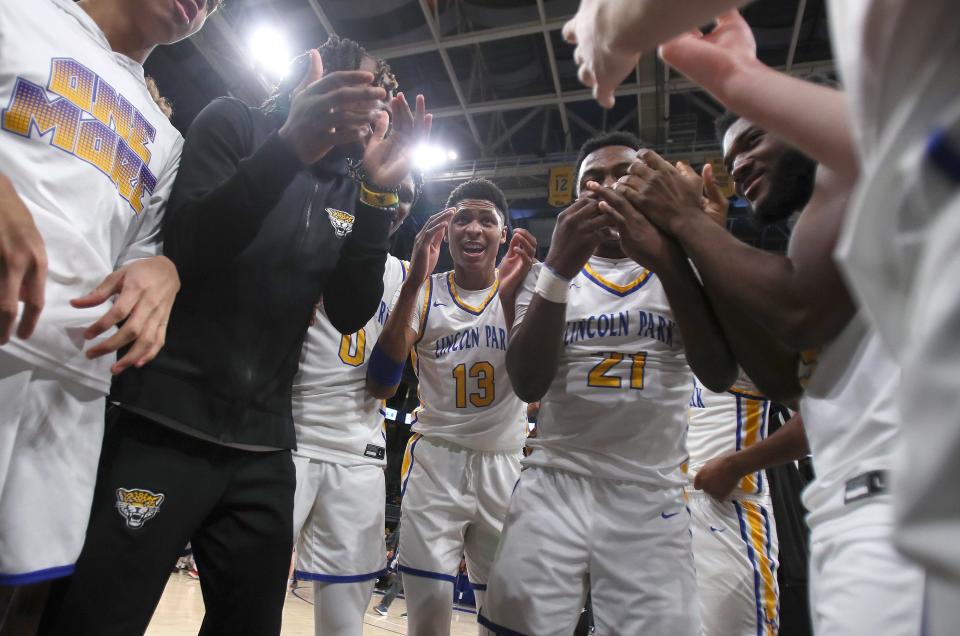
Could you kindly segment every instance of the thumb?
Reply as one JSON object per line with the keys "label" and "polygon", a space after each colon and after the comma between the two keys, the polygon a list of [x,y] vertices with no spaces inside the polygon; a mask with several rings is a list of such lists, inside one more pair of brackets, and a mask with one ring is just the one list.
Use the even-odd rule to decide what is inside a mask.
{"label": "thumb", "polygon": [[307,72],[300,83],[294,91],[295,94],[300,92],[313,83],[320,80],[323,76],[324,72],[322,58],[317,49],[311,49],[307,52],[310,58],[309,63],[309,67]]}
{"label": "thumb", "polygon": [[682,176],[688,179],[695,178],[699,179],[699,175],[695,171],[689,164],[683,161],[678,161],[675,166]]}
{"label": "thumb", "polygon": [[706,163],[703,168],[702,174],[704,185],[708,198],[717,201],[725,201],[726,197],[719,185],[714,175],[712,166],[710,163]]}
{"label": "thumb", "polygon": [[373,131],[373,141],[383,141],[387,133],[389,126],[389,117],[385,111],[378,111],[376,114],[376,120]]}
{"label": "thumb", "polygon": [[71,300],[70,303],[74,308],[85,308],[94,307],[103,303],[121,290],[124,276],[124,270],[118,270],[107,276],[94,290],[83,296]]}
{"label": "thumb", "polygon": [[577,44],[576,29],[576,16],[566,22],[562,28],[562,36],[565,41],[570,44]]}

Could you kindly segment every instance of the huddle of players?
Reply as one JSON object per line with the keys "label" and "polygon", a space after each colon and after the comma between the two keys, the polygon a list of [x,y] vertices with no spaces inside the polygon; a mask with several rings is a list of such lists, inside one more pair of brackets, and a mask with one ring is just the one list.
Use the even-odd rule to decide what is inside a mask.
{"label": "huddle of players", "polygon": [[[737,562],[748,585],[752,569],[753,596],[745,594],[745,633],[775,631],[775,534],[769,523],[761,469],[806,453],[809,441],[819,479],[805,494],[813,530],[813,618],[820,633],[918,633],[923,576],[892,549],[890,501],[885,480],[899,417],[892,401],[899,373],[853,303],[829,256],[839,232],[843,194],[823,171],[803,215],[797,220],[789,258],[759,252],[733,240],[717,222],[724,212],[706,173],[703,180],[630,142],[598,144],[580,162],[579,198],[560,218],[545,264],[533,264],[531,238],[518,231],[499,275],[494,272],[495,246],[505,241],[505,204],[482,186],[450,200],[457,207],[430,218],[394,301],[386,292],[380,312],[356,335],[324,342],[346,366],[363,366],[370,395],[389,395],[409,351],[416,352],[423,402],[405,464],[404,536],[400,568],[415,583],[408,586],[413,633],[443,633],[449,628],[449,555],[463,549],[472,581],[479,587],[480,622],[495,633],[562,633],[571,629],[589,584],[599,627],[621,633],[696,632],[698,577],[701,620],[722,615],[711,606],[714,560],[700,556],[716,550],[716,573],[722,561]],[[296,473],[305,503],[298,507],[302,544],[310,532],[337,526],[323,516],[351,519],[357,506],[336,496],[315,498],[313,507],[308,488],[318,491],[340,478],[366,484],[382,509],[382,486],[367,460],[379,460],[378,438],[358,428],[362,453],[317,436],[315,456],[305,449]],[[789,184],[774,179],[785,156],[770,151],[773,137],[743,118],[726,133],[724,151],[734,178],[758,211],[763,203],[784,215],[805,207],[802,192],[795,201],[774,203]],[[324,608],[365,601],[378,564],[357,562],[357,553],[345,554],[335,567],[305,548],[301,568],[317,581],[317,616],[327,620]],[[42,376],[26,380],[30,394],[68,408],[48,415],[55,420],[80,420],[93,427],[104,387],[90,372],[89,392]],[[692,541],[682,532],[691,523],[683,512],[684,414],[689,402],[692,432],[704,414],[735,427],[720,445],[691,434],[691,469],[697,486],[731,505],[716,507],[713,501],[691,498]],[[152,253],[154,208],[140,225],[115,215],[118,232],[130,240],[103,248],[109,262],[127,273],[162,261],[129,261]],[[760,119],[766,114],[741,93],[727,101],[718,76],[697,75],[709,64],[691,64],[714,43],[681,41],[664,52],[674,66],[707,86],[723,103]],[[762,392],[782,400],[796,399],[798,358],[807,380],[799,417],[766,440],[762,427],[764,402],[743,377],[738,381],[737,364]],[[540,432],[528,468],[518,480],[521,399],[542,401]],[[36,216],[40,232],[48,240],[57,230],[46,191],[29,188],[16,170],[14,186]],[[153,206],[162,202],[177,142],[167,124],[150,124],[171,139],[159,143]],[[42,258],[26,267],[20,333],[28,337],[42,304],[32,290]],[[50,77],[50,89],[93,116],[103,115],[99,103],[79,104],[91,85]],[[311,427],[309,345],[305,351],[298,391],[301,436]],[[57,359],[79,358],[77,345],[51,335],[35,340]],[[455,272],[430,276],[440,241],[447,233],[455,261]],[[161,338],[141,339],[115,369],[155,356]],[[56,8],[107,44],[92,21],[68,2]],[[199,28],[210,2],[176,31],[155,40],[171,41]],[[26,504],[8,493],[16,479],[30,478],[8,469],[2,506],[22,511]],[[714,35],[745,37],[740,16],[725,16]],[[92,305],[123,289],[122,278],[76,305]],[[138,339],[132,321],[107,345],[92,354]],[[8,349],[32,368],[44,357],[26,345]],[[36,80],[45,80],[41,68],[29,68],[28,81],[17,85],[25,101]],[[118,130],[127,146],[141,155],[134,125]],[[403,268],[391,260],[384,271],[395,289]],[[60,307],[83,283],[50,294]],[[118,75],[110,81],[131,95],[142,91]],[[3,562],[20,566],[17,559],[33,552],[4,550]],[[75,156],[97,166],[99,145]],[[797,306],[796,298],[808,299],[811,279],[819,301]],[[64,264],[51,252],[51,272],[61,275]],[[726,443],[736,452],[704,461]],[[741,538],[726,545],[725,557],[709,542]],[[95,338],[107,325],[107,317],[84,335]],[[5,130],[24,123],[5,111]],[[90,500],[57,498],[79,510]],[[82,77],[86,68],[52,67]],[[3,525],[4,540],[24,535]],[[9,380],[11,403],[24,403]],[[53,518],[45,526],[56,531],[66,524]],[[63,15],[50,16],[48,27],[61,25]],[[112,180],[127,201],[124,179]],[[800,357],[790,351],[823,346]],[[100,73],[116,62],[95,61]],[[71,394],[50,401],[51,389]],[[14,322],[7,311],[4,338]],[[362,579],[366,593],[348,585]],[[88,51],[77,54],[87,61],[97,57]],[[4,514],[7,525],[20,514]]]}

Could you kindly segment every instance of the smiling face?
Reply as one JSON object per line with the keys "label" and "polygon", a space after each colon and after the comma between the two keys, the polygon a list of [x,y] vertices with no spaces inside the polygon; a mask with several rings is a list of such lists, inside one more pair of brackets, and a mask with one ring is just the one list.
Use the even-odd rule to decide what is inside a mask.
{"label": "smiling face", "polygon": [[736,184],[737,193],[749,202],[754,216],[761,224],[769,224],[786,218],[803,207],[810,198],[816,164],[800,152],[747,120],[741,118],[735,121],[724,134],[723,145],[725,166]]}
{"label": "smiling face", "polygon": [[487,272],[495,270],[497,254],[500,246],[506,241],[506,229],[503,218],[493,202],[481,199],[463,199],[456,204],[456,211],[450,223],[447,236],[450,252],[456,268],[472,272]]}

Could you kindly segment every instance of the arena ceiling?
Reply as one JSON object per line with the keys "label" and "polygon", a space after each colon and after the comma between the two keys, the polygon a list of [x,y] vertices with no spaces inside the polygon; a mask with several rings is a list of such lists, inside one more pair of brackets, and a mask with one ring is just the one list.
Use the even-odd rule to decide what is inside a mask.
{"label": "arena ceiling", "polygon": [[[602,131],[622,129],[637,133],[646,144],[674,158],[686,158],[698,164],[719,154],[712,123],[722,108],[651,54],[644,57],[632,77],[619,89],[616,107],[606,112],[577,81],[571,47],[561,39],[560,28],[576,9],[577,0],[228,0],[200,34],[186,42],[157,51],[146,66],[175,106],[175,124],[183,130],[210,98],[229,93],[254,105],[263,99],[274,78],[251,57],[249,42],[253,33],[266,24],[282,34],[292,55],[322,42],[330,32],[360,41],[373,53],[388,60],[407,94],[423,93],[435,117],[434,138],[459,157],[430,171],[428,194],[434,207],[456,182],[476,175],[496,178],[513,202],[545,203],[548,168],[570,163],[582,141]],[[765,62],[799,76],[834,73],[823,0],[757,0],[743,11],[757,36],[759,57]]]}

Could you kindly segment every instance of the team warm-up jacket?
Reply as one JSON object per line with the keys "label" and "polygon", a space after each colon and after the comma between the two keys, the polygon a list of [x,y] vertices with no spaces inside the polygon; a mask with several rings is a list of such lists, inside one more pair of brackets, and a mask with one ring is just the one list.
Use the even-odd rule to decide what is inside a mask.
{"label": "team warm-up jacket", "polygon": [[303,169],[290,147],[275,133],[281,122],[236,100],[222,97],[205,108],[190,127],[164,226],[164,252],[177,266],[182,285],[171,315],[165,346],[155,360],[141,369],[129,369],[115,379],[111,399],[130,410],[175,427],[191,429],[224,443],[285,448],[296,447],[291,410],[291,384],[298,367],[300,348],[315,305],[322,296],[325,312],[335,327],[344,333],[357,332],[373,314],[381,299],[390,220],[385,212],[358,202],[358,186],[347,174],[346,160],[328,157],[308,170]]}

